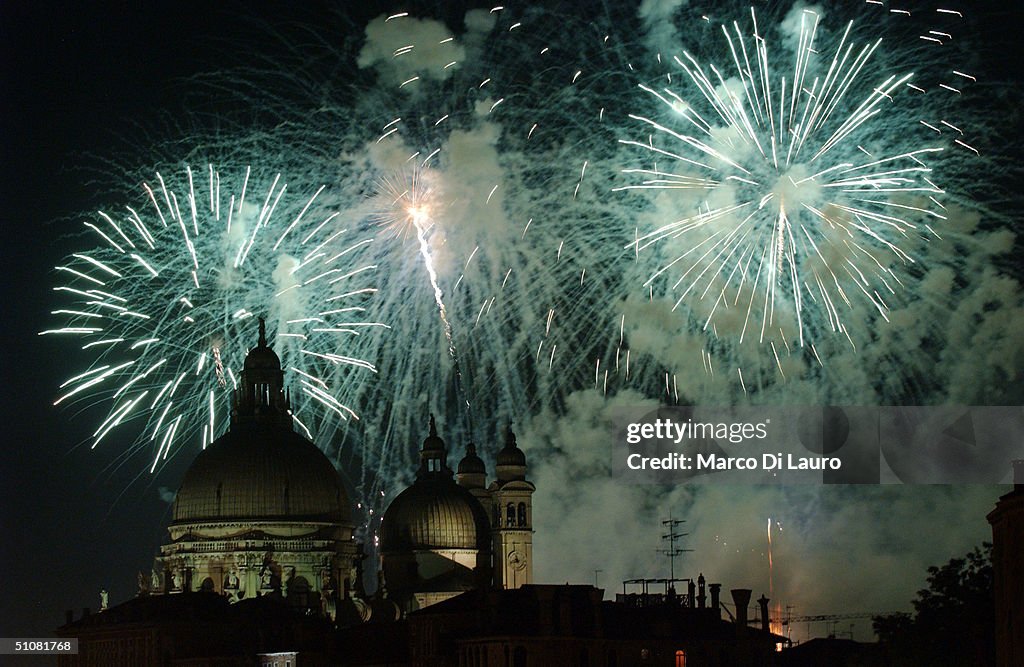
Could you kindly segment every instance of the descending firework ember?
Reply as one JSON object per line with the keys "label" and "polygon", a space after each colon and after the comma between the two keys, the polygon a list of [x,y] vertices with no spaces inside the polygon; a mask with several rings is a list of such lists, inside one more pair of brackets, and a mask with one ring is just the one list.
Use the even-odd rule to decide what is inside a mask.
{"label": "descending firework ember", "polygon": [[[432,289],[439,316],[442,323],[450,355],[455,364],[456,382],[461,384],[461,374],[458,367],[458,356],[447,311],[428,239],[432,225],[430,193],[429,186],[425,185],[418,169],[414,169],[407,178],[403,173],[392,178],[382,178],[379,184],[379,194],[383,202],[383,210],[379,213],[382,225],[389,227],[399,236],[403,236],[405,232],[414,229],[419,249]],[[463,395],[459,397],[468,407],[469,403]]]}
{"label": "descending firework ember", "polygon": [[76,336],[91,357],[88,368],[64,381],[56,405],[86,400],[108,404],[106,416],[92,435],[93,448],[117,427],[138,423],[136,448],[151,448],[151,472],[177,447],[205,447],[227,427],[231,395],[254,330],[250,317],[266,314],[278,336],[273,345],[295,382],[291,397],[296,428],[318,442],[330,440],[342,422],[358,417],[350,402],[367,373],[376,372],[371,360],[375,348],[373,331],[386,327],[367,316],[376,289],[370,285],[375,267],[362,259],[371,240],[360,237],[320,204],[323,187],[310,196],[292,197],[279,175],[269,179],[248,169],[225,179],[212,165],[196,174],[186,166],[180,188],[157,172],[154,183],[144,184],[141,202],[113,215],[100,211],[96,219],[84,223],[100,245],[71,255],[56,271],[67,280],[55,289],[70,305],[53,312],[66,324],[41,333]]}
{"label": "descending firework ember", "polygon": [[[717,57],[705,62],[689,53],[671,57],[677,69],[653,83],[639,85],[654,110],[629,116],[645,135],[620,141],[643,162],[622,170],[630,182],[617,189],[662,191],[675,210],[674,219],[649,230],[638,230],[631,247],[638,257],[653,251],[660,266],[644,284],[652,291],[666,285],[676,309],[683,309],[710,339],[763,344],[784,376],[780,357],[800,352],[818,365],[824,361],[814,343],[825,337],[840,337],[856,348],[850,329],[876,317],[887,322],[918,259],[922,240],[939,238],[947,216],[943,189],[933,166],[947,150],[977,151],[959,137],[951,147],[934,138],[916,144],[912,137],[933,127],[924,120],[893,128],[894,107],[903,122],[924,95],[912,71],[889,72],[878,64],[881,38],[859,42],[853,20],[836,33],[826,31],[816,10],[796,8],[781,26],[763,22],[752,8],[747,20],[722,23]],[[743,384],[742,368],[733,374]]]}

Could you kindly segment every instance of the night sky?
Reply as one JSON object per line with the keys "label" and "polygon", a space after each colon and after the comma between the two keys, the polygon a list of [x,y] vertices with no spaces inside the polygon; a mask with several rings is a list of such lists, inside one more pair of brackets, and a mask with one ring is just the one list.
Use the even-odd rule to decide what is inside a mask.
{"label": "night sky", "polygon": [[[94,427],[92,420],[51,406],[58,384],[70,373],[61,341],[35,334],[52,325],[54,264],[81,245],[70,233],[79,229],[79,213],[120,199],[95,177],[105,164],[144,146],[148,133],[161,134],[180,113],[184,77],[243,62],[246,37],[283,18],[314,24],[330,3],[308,3],[300,12],[275,2],[255,11],[240,3],[212,10],[200,2],[174,2],[140,8],[134,3],[102,3],[101,7],[0,3],[2,185],[3,347],[3,410],[5,462],[0,480],[3,545],[0,593],[0,636],[48,637],[63,621],[65,609],[98,608],[100,588],[108,588],[114,603],[133,595],[136,571],[149,569],[169,518],[168,491],[173,492],[189,460],[181,456],[152,478],[142,458],[122,458],[116,438],[93,452],[85,440]],[[806,571],[805,581],[847,570],[850,576],[819,595],[801,613],[834,613],[907,603],[924,581],[925,567],[960,555],[990,535],[984,516],[1005,487],[903,487],[879,489],[781,492],[765,489],[716,489],[699,502],[681,489],[623,491],[611,482],[587,477],[608,450],[581,443],[575,455],[542,456],[543,427],[584,439],[606,404],[583,395],[569,399],[561,415],[541,415],[522,430],[534,437],[520,440],[529,455],[533,446],[545,464],[532,473],[539,488],[546,485],[548,502],[582,503],[590,511],[568,510],[563,520],[537,500],[538,545],[538,581],[592,583],[595,568],[606,571],[600,585],[614,592],[616,575],[631,574],[637,563],[658,563],[656,519],[690,512],[699,548],[689,568],[707,568],[709,576],[731,577],[762,558],[764,517],[783,516],[784,533],[793,514],[794,538],[781,537],[782,562]],[[994,10],[1000,3],[982,3],[975,25],[991,37],[990,79],[1011,89],[1020,83],[1020,50],[996,51],[1023,27],[1021,10]],[[700,555],[733,538],[754,560],[700,565]],[[595,515],[617,524],[612,541],[622,546],[607,553],[587,527]],[[764,585],[765,572],[760,568],[744,581],[725,580],[725,588]],[[584,479],[576,496],[553,492],[569,478]],[[629,546],[649,537],[651,554],[637,560]],[[651,399],[625,394],[620,401],[647,407]],[[1005,395],[1020,396],[1018,371]],[[1008,123],[1020,133],[1020,115],[1007,111]],[[848,541],[833,549],[827,543],[840,534]],[[837,552],[858,544],[858,557]],[[886,592],[865,596],[865,587],[886,588]],[[373,8],[355,23],[381,13]],[[1009,207],[1019,216],[1020,200]],[[884,569],[900,582],[887,581]]]}

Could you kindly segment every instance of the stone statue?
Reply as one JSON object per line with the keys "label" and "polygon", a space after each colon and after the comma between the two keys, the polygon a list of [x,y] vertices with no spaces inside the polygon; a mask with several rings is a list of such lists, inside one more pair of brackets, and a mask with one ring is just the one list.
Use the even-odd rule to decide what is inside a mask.
{"label": "stone statue", "polygon": [[109,600],[109,594],[105,589],[101,589],[100,594],[100,610],[103,611],[108,608]]}
{"label": "stone statue", "polygon": [[139,571],[137,574],[137,586],[138,588],[137,595],[142,596],[150,594],[150,584],[148,579],[143,572]]}
{"label": "stone statue", "polygon": [[161,588],[160,574],[154,568],[151,573],[151,581],[150,590],[154,592],[159,591]]}

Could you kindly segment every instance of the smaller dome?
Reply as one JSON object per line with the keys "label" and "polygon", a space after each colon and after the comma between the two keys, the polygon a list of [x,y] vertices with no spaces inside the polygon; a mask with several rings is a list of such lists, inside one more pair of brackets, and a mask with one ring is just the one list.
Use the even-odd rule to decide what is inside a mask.
{"label": "smaller dome", "polygon": [[281,367],[280,359],[273,349],[268,346],[266,336],[265,320],[261,316],[259,319],[259,337],[257,346],[251,349],[248,353],[244,361],[244,369],[249,370],[266,369],[280,371]]}
{"label": "smaller dome", "polygon": [[457,485],[449,476],[422,477],[396,497],[385,511],[381,529],[381,553],[428,549],[446,548],[487,550],[489,546],[489,520],[480,502],[467,490]]}
{"label": "smaller dome", "polygon": [[424,441],[422,447],[421,452],[445,452],[446,447],[445,442],[439,437],[434,417],[431,413],[429,424],[429,435]]}
{"label": "smaller dome", "polygon": [[526,466],[526,460],[524,452],[517,447],[515,435],[509,426],[506,431],[506,442],[504,448],[497,453],[496,462],[498,466]]}
{"label": "smaller dome", "polygon": [[467,452],[463,459],[459,462],[457,470],[458,474],[486,474],[486,470],[484,462],[477,454],[475,444],[471,443],[467,447]]}

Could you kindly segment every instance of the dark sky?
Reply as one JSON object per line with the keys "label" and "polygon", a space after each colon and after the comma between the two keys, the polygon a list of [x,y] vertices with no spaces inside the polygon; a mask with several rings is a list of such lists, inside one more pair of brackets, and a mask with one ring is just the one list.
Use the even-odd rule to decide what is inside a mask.
{"label": "dark sky", "polygon": [[[0,246],[4,271],[2,333],[6,354],[2,355],[4,447],[8,457],[0,476],[0,529],[5,537],[0,557],[6,580],[0,588],[0,636],[49,636],[63,621],[65,608],[98,607],[100,587],[108,587],[115,602],[134,593],[134,571],[148,567],[165,533],[169,507],[153,488],[165,483],[173,490],[184,469],[172,466],[161,480],[137,479],[144,466],[138,459],[121,461],[116,441],[105,451],[89,451],[88,445],[75,445],[90,432],[90,420],[49,405],[65,371],[58,342],[35,335],[48,326],[54,280],[52,267],[76,246],[66,235],[81,225],[72,214],[95,207],[105,196],[91,191],[89,169],[136,143],[135,127],[159,128],[159,111],[179,112],[183,77],[223,67],[227,51],[238,64],[238,32],[288,19],[312,21],[334,3],[310,2],[297,9],[287,2],[212,4],[187,0],[161,3],[0,3],[0,109],[3,166],[0,177],[4,239]],[[372,17],[384,10],[383,5],[362,9]]]}
{"label": "dark sky", "polygon": [[202,32],[213,32],[213,18],[196,3],[168,3],[160,9],[137,9],[135,3],[109,3],[98,8],[70,3],[3,3],[0,10],[3,146],[2,192],[4,241],[0,250],[5,268],[3,334],[3,380],[4,449],[9,456],[0,483],[4,544],[2,554],[3,569],[9,573],[0,605],[0,632],[5,636],[50,636],[68,607],[98,606],[98,592],[109,572],[133,573],[158,543],[165,507],[155,496],[130,490],[118,501],[134,473],[127,469],[108,475],[100,471],[112,459],[72,446],[85,433],[85,424],[51,408],[54,380],[63,372],[59,347],[34,335],[44,327],[51,304],[52,266],[71,246],[60,238],[72,226],[58,219],[82,208],[87,190],[76,166],[115,141],[120,119],[136,118],[168,100],[167,79],[194,73],[210,55]]}
{"label": "dark sky", "polygon": [[[240,5],[213,10],[201,2],[67,4],[0,2],[0,109],[3,166],[0,170],[0,215],[4,236],[0,246],[0,264],[3,268],[2,356],[3,461],[0,478],[0,557],[0,636],[47,636],[62,622],[64,608],[98,607],[100,587],[108,587],[115,602],[133,594],[134,571],[148,566],[164,535],[168,509],[153,488],[162,484],[174,487],[185,462],[168,469],[162,479],[134,481],[144,466],[137,460],[118,465],[116,442],[107,443],[103,452],[74,444],[90,432],[90,421],[50,406],[59,378],[67,375],[59,343],[35,335],[49,324],[54,278],[50,269],[74,244],[64,236],[80,221],[62,219],[95,204],[86,167],[113,148],[125,149],[133,123],[155,118],[154,110],[174,110],[181,77],[215,68],[238,26]],[[1000,12],[985,27],[996,35],[1020,31],[1020,14]],[[289,2],[244,11],[251,17],[272,21],[286,11]],[[1021,59],[1008,52],[999,68],[1004,79],[1015,75]],[[318,2],[304,11],[313,14],[320,9]]]}

